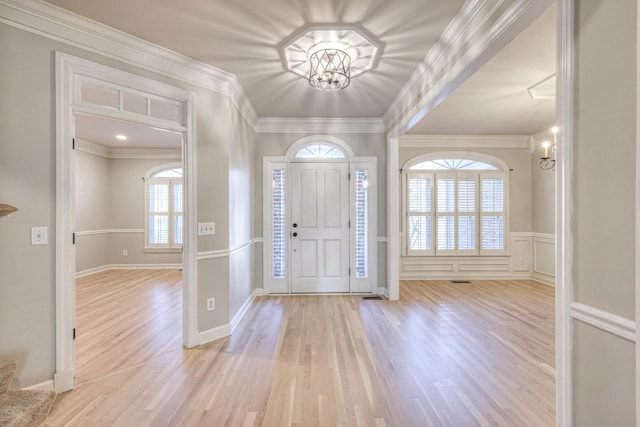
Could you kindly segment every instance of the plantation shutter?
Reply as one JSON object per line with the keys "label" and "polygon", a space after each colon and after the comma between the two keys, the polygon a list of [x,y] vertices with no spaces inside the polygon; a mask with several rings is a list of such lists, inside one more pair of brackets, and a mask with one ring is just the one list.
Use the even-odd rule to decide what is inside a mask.
{"label": "plantation shutter", "polygon": [[455,173],[442,173],[436,175],[436,216],[437,227],[436,248],[436,255],[456,255],[456,178]]}
{"label": "plantation shutter", "polygon": [[478,255],[477,234],[477,174],[469,174],[457,173],[457,234],[458,240],[457,251],[457,255]]}
{"label": "plantation shutter", "polygon": [[506,253],[505,242],[505,179],[503,174],[493,174],[488,173],[480,175],[481,189],[481,240],[480,255],[502,255]]}
{"label": "plantation shutter", "polygon": [[169,246],[169,180],[163,181],[150,184],[149,193],[149,244],[156,246]]}
{"label": "plantation shutter", "polygon": [[433,174],[417,173],[407,175],[407,219],[408,223],[407,230],[407,253],[411,255],[431,255],[434,253],[433,236],[433,225],[434,221],[433,208]]}

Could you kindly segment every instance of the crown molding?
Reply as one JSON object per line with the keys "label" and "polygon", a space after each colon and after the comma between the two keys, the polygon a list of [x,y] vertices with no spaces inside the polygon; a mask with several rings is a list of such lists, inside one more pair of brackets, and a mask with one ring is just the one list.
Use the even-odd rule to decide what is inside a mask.
{"label": "crown molding", "polygon": [[545,11],[554,4],[555,0],[468,0],[444,31],[439,40],[433,47],[391,104],[382,117],[388,132],[397,127],[400,134],[409,129],[442,101],[457,87]]}
{"label": "crown molding", "polygon": [[381,118],[376,118],[277,118],[274,117],[270,118],[258,118],[255,128],[256,133],[385,133],[385,126]]}
{"label": "crown molding", "polygon": [[222,70],[123,32],[42,1],[24,0],[0,0],[0,22],[116,60],[202,88],[227,96],[246,121],[253,127],[257,120],[257,115],[250,101],[235,76]]}
{"label": "crown molding", "polygon": [[530,145],[530,137],[527,135],[405,135],[400,138],[399,147],[404,148],[507,148],[528,149]]}
{"label": "crown molding", "polygon": [[102,157],[112,159],[181,159],[182,154],[180,149],[136,148],[110,148],[85,140],[76,138],[76,150]]}

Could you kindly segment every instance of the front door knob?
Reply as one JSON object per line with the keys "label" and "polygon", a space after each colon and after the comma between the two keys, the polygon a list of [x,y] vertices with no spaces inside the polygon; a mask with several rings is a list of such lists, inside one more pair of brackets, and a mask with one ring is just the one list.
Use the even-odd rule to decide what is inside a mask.
{"label": "front door knob", "polygon": [[293,227],[296,228],[298,226],[297,223],[293,223]]}
{"label": "front door knob", "polygon": [[293,237],[297,237],[298,233],[296,232],[294,232],[293,235]]}

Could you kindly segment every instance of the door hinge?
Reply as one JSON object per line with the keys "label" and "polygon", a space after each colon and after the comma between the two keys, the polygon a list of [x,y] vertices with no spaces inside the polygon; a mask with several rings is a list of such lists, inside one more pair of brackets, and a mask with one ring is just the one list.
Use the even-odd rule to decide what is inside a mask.
{"label": "door hinge", "polygon": [[73,340],[77,339],[76,338],[76,328],[73,328]]}
{"label": "door hinge", "polygon": [[351,268],[349,268],[349,277],[351,274]]}
{"label": "door hinge", "polygon": [[76,233],[72,233],[72,244],[75,244],[76,242]]}
{"label": "door hinge", "polygon": [[348,176],[348,180],[352,179],[351,178],[351,174],[349,171]]}
{"label": "door hinge", "polygon": [[72,149],[75,150],[75,138],[72,138]]}
{"label": "door hinge", "polygon": [[351,226],[351,222],[349,219],[348,224],[348,228],[352,227]]}

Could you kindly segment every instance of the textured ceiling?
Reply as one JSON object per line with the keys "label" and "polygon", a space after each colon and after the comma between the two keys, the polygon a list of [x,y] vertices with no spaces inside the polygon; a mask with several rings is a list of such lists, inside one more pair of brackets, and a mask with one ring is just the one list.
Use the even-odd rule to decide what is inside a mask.
{"label": "textured ceiling", "polygon": [[[246,92],[259,117],[381,117],[449,23],[463,5],[464,0],[313,0],[180,0],[48,0],[53,4],[234,74]],[[382,53],[377,68],[354,78],[346,90],[339,92],[324,92],[311,88],[306,80],[283,68],[277,47],[299,29],[309,24],[358,24],[382,43]]]}

